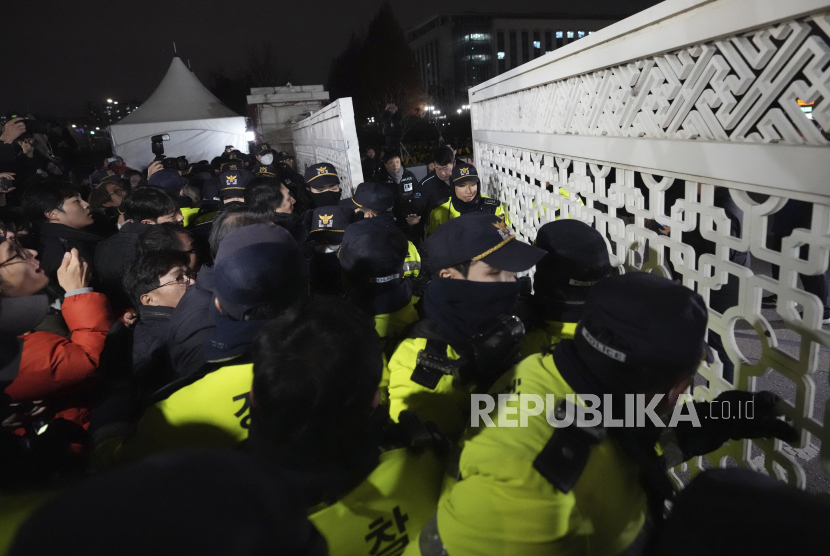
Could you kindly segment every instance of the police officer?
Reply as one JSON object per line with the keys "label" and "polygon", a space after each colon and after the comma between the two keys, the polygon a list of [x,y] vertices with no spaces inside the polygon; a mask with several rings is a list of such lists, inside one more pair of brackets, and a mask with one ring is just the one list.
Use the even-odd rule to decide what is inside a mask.
{"label": "police officer", "polygon": [[[222,201],[219,211],[238,206],[244,206],[244,195],[246,187],[255,176],[249,171],[241,167],[242,165],[237,162],[223,164],[223,171],[219,177],[221,186],[218,194]],[[199,226],[211,222],[216,215],[218,211],[204,213],[196,219],[196,225]]]}
{"label": "police officer", "polygon": [[[659,523],[673,490],[665,469],[693,456],[712,452],[731,438],[777,437],[791,441],[799,437],[793,428],[776,418],[777,397],[770,393],[726,392],[711,403],[692,404],[702,426],[694,427],[689,406],[682,411],[687,418],[666,429],[645,416],[649,405],[655,418],[669,422],[679,396],[692,384],[697,368],[709,351],[704,342],[708,310],[699,294],[669,280],[651,274],[637,273],[605,278],[591,289],[573,340],[561,340],[551,354],[531,356],[504,375],[489,392],[542,396],[553,394],[554,408],[542,408],[534,415],[523,412],[527,425],[518,426],[517,399],[486,407],[481,413],[502,426],[488,426],[483,418],[469,430],[460,459],[459,480],[449,488],[439,504],[437,515],[421,536],[423,555],[443,550],[454,556],[477,554],[617,554],[641,551],[652,524]],[[608,394],[613,406],[600,408],[606,415],[600,426],[588,428],[572,420],[588,394],[598,396],[602,405]],[[711,405],[726,403],[737,417],[738,403],[754,402],[754,419],[709,420]],[[638,422],[624,418],[638,393],[644,409]],[[569,411],[573,425],[560,427],[548,423],[552,418],[567,422]],[[610,426],[609,419],[620,419],[616,426]],[[508,420],[517,427],[504,426]]]}
{"label": "police officer", "polygon": [[295,211],[296,214],[303,214],[315,207],[310,193],[303,176],[296,171],[293,157],[287,152],[281,151],[276,154],[276,169],[281,180],[291,192],[296,200]]}
{"label": "police officer", "polygon": [[276,160],[275,159],[276,152],[268,143],[264,142],[252,146],[251,150],[251,154],[255,156],[258,165],[268,166],[274,164]]}
{"label": "police officer", "polygon": [[[376,223],[373,219],[367,219],[350,225],[344,234],[339,253],[340,264],[347,279],[347,299],[366,313],[374,317],[377,333],[383,339],[394,340],[406,326],[419,319],[415,306],[418,298],[413,296],[412,282],[405,278],[403,270],[409,244],[404,235],[395,228]],[[387,354],[391,354],[397,344],[392,343],[391,348]]]}
{"label": "police officer", "polygon": [[331,163],[317,163],[308,167],[305,171],[304,180],[310,194],[311,201],[315,208],[325,206],[334,206],[338,204],[341,196],[340,179],[336,169]]}
{"label": "police officer", "polygon": [[437,228],[444,223],[463,214],[474,212],[482,212],[499,216],[509,227],[510,223],[500,202],[480,194],[480,181],[475,167],[467,163],[459,162],[451,171],[452,194],[437,207],[431,211],[427,230],[429,234],[434,233]]}
{"label": "police officer", "polygon": [[455,161],[452,149],[447,146],[442,146],[435,149],[432,154],[433,169],[427,175],[415,188],[413,195],[404,208],[407,222],[412,228],[411,236],[420,240],[424,235],[428,219],[431,211],[443,203],[452,196],[453,187],[449,184]]}
{"label": "police officer", "polygon": [[123,445],[123,457],[133,458],[156,452],[190,446],[233,446],[247,438],[250,419],[252,370],[250,352],[255,335],[272,319],[308,295],[308,267],[299,247],[286,229],[269,223],[246,226],[232,231],[221,241],[214,266],[214,297],[210,315],[216,325],[206,345],[205,358],[208,362],[202,374],[173,383],[155,395],[156,403],[147,409],[137,426],[134,436]]}
{"label": "police officer", "polygon": [[326,537],[331,555],[400,554],[407,545],[416,542],[421,528],[435,510],[443,476],[443,462],[435,454],[442,445],[440,438],[429,428],[406,418],[403,425],[391,426],[384,406],[379,405],[378,384],[381,375],[382,353],[372,321],[345,302],[332,299],[313,299],[299,308],[291,310],[264,329],[253,346],[254,368],[252,421],[248,449],[276,464],[303,493],[313,525]]}
{"label": "police officer", "polygon": [[[422,307],[427,318],[414,326],[390,359],[390,413],[394,420],[404,409],[413,409],[423,420],[434,422],[448,436],[457,437],[462,431],[469,412],[471,388],[487,384],[512,365],[518,353],[523,331],[515,316],[521,286],[516,281],[515,273],[530,270],[546,253],[518,240],[498,216],[476,211],[453,219],[439,229],[427,242],[430,266],[434,277],[426,289]],[[487,343],[499,332],[504,341]]]}
{"label": "police officer", "polygon": [[[389,187],[382,184],[368,182],[361,184],[356,188],[352,197],[341,200],[339,205],[347,207],[354,207],[355,212],[360,213],[364,219],[372,219],[375,224],[397,229],[398,225],[393,214],[393,207],[395,200],[395,192]],[[405,276],[414,278],[420,276],[421,266],[421,257],[418,250],[412,241],[408,241],[407,253],[404,268]]]}
{"label": "police officer", "polygon": [[548,253],[536,266],[534,278],[534,293],[529,302],[532,314],[528,327],[533,329],[526,335],[522,351],[523,357],[549,349],[562,339],[572,339],[576,324],[580,319],[587,296],[592,286],[612,273],[607,244],[601,234],[590,226],[580,221],[564,219],[545,224],[539,230],[534,244]]}
{"label": "police officer", "polygon": [[306,241],[311,253],[309,264],[309,277],[311,292],[318,295],[343,296],[342,272],[338,254],[345,230],[351,225],[355,218],[355,212],[347,207],[331,207],[319,207],[308,213],[307,227],[309,231]]}

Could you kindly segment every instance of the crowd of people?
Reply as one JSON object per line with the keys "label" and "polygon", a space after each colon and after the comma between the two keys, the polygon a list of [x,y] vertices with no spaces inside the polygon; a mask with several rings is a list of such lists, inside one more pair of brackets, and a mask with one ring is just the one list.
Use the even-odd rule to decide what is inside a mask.
{"label": "crowd of people", "polygon": [[[706,471],[677,497],[666,470],[738,438],[774,438],[795,443],[800,435],[782,416],[774,393],[725,392],[713,402],[694,402],[701,426],[662,426],[652,420],[623,427],[555,427],[541,410],[517,426],[520,396],[610,395],[609,416],[629,419],[625,401],[638,394],[655,414],[669,415],[711,351],[705,340],[707,308],[701,296],[671,280],[644,273],[621,274],[611,264],[603,235],[581,221],[558,217],[541,227],[533,246],[518,240],[500,202],[483,194],[477,166],[457,159],[451,144],[435,147],[427,176],[420,181],[402,164],[396,140],[363,161],[364,181],[344,198],[338,168],[324,161],[296,169],[292,156],[258,140],[246,154],[229,147],[210,161],[158,160],[138,171],[113,156],[83,184],[56,179],[49,170],[32,172],[25,123],[12,119],[0,134],[0,175],[7,179],[0,205],[0,406],[3,420],[0,465],[0,552],[11,554],[330,554],[384,556],[400,554],[744,554],[828,539],[816,520],[827,519],[830,504],[754,472],[737,469]],[[485,410],[497,427],[471,425],[475,394],[518,394]],[[754,416],[709,420],[712,405],[754,405]],[[717,539],[708,533],[727,521],[707,509],[712,505],[747,517]],[[774,506],[782,508],[781,527],[753,530]],[[757,519],[740,501],[756,497]],[[535,268],[533,279],[517,276]]]}

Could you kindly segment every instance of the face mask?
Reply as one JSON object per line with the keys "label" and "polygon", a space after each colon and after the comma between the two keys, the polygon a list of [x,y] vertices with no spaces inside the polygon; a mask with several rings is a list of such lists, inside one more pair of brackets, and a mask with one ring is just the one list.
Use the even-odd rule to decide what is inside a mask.
{"label": "face mask", "polygon": [[440,328],[450,340],[460,343],[469,342],[475,334],[483,332],[496,323],[500,315],[511,315],[515,314],[521,287],[518,282],[482,282],[440,278],[432,280],[425,293],[424,308],[426,315],[437,322]]}
{"label": "face mask", "polygon": [[270,165],[272,164],[274,159],[274,155],[270,153],[268,154],[262,155],[261,160],[262,164],[266,165]]}
{"label": "face mask", "polygon": [[315,206],[314,208],[328,206],[337,206],[339,202],[341,194],[340,191],[327,191],[316,193],[312,190],[312,194],[311,196]]}

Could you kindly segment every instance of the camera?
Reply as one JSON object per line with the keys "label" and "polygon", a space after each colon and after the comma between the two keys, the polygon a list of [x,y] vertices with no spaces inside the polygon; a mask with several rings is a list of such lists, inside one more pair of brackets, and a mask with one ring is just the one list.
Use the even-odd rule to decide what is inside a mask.
{"label": "camera", "polygon": [[188,162],[185,156],[180,156],[175,158],[171,157],[164,157],[161,159],[162,161],[163,168],[168,169],[179,170],[183,172],[188,168]]}
{"label": "camera", "polygon": [[156,156],[154,161],[164,160],[164,146],[163,142],[171,140],[169,134],[159,134],[151,137],[152,151]]}

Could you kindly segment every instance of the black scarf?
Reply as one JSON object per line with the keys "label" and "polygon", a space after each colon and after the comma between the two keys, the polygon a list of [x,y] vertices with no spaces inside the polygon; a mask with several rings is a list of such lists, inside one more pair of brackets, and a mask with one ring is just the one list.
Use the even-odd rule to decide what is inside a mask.
{"label": "black scarf", "polygon": [[489,326],[493,325],[499,316],[516,314],[521,285],[517,282],[481,282],[440,278],[435,278],[426,289],[424,300],[424,310],[428,318],[436,322],[441,333],[453,344],[462,346],[469,343],[476,334],[486,331]]}
{"label": "black scarf", "polygon": [[394,313],[410,304],[413,292],[413,283],[407,279],[397,279],[391,283],[355,290],[352,295],[350,301],[360,309],[372,316]]}
{"label": "black scarf", "polygon": [[341,191],[325,191],[318,193],[311,193],[311,198],[315,208],[327,206],[337,206],[339,203],[341,195]]}

